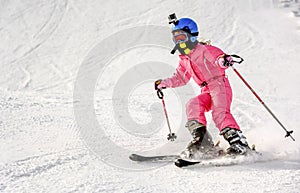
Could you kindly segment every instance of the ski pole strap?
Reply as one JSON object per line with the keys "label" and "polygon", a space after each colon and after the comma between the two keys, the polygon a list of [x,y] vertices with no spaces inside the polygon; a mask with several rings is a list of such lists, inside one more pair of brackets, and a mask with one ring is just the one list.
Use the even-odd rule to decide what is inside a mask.
{"label": "ski pole strap", "polygon": [[161,89],[158,89],[157,91],[157,95],[159,99],[163,99],[164,95]]}
{"label": "ski pole strap", "polygon": [[230,56],[233,58],[235,58],[239,59],[239,61],[233,60],[232,62],[240,64],[245,60],[243,58],[235,54],[231,55],[227,55]]}

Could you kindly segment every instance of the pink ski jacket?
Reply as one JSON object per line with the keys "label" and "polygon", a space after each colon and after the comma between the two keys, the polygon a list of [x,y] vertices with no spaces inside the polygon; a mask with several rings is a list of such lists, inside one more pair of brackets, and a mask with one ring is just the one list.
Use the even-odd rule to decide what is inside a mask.
{"label": "pink ski jacket", "polygon": [[218,48],[214,46],[209,45],[205,45],[200,43],[192,50],[190,54],[186,56],[184,55],[179,55],[180,59],[179,64],[173,76],[162,81],[158,88],[166,87],[167,88],[173,88],[181,86],[187,84],[191,77],[193,78],[198,85],[202,87],[205,86],[205,83],[208,84],[212,83],[213,81],[221,77],[225,77],[225,69],[228,67],[223,66],[224,59],[220,57],[225,53]]}

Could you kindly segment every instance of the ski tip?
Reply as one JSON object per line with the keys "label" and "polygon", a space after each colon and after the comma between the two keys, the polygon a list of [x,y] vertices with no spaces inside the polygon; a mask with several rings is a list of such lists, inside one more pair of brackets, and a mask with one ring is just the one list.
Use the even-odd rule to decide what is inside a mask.
{"label": "ski tip", "polygon": [[129,157],[130,160],[135,161],[139,161],[140,159],[139,158],[140,156],[136,154],[131,154]]}
{"label": "ski tip", "polygon": [[192,165],[198,164],[201,162],[199,161],[190,161],[182,159],[177,159],[174,164],[178,167],[180,168],[185,167]]}
{"label": "ski tip", "polygon": [[174,162],[174,164],[178,167],[180,168],[183,167],[185,166],[182,166],[181,160],[183,159],[179,159]]}

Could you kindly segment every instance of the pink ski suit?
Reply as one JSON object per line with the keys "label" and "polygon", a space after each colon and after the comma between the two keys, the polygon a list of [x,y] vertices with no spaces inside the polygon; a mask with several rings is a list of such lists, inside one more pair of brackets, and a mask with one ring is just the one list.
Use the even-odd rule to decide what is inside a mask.
{"label": "pink ski suit", "polygon": [[196,120],[200,123],[207,125],[207,123],[204,112],[212,110],[212,117],[217,127],[220,131],[226,127],[234,128],[240,130],[239,126],[233,117],[230,111],[230,107],[232,100],[232,90],[228,80],[225,74],[225,69],[228,67],[224,67],[220,57],[224,52],[218,48],[210,45],[205,45],[200,43],[187,55],[179,55],[180,59],[179,64],[173,76],[163,80],[159,86],[159,88],[165,87],[169,88],[173,88],[185,85],[190,80],[191,76],[201,88],[201,94],[189,100],[186,106],[186,112],[188,120]]}

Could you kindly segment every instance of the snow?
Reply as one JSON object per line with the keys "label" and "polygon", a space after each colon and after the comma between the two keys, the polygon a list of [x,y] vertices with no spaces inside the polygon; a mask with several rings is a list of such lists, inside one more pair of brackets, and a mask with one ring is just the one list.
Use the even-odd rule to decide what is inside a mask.
{"label": "snow", "polygon": [[[300,8],[299,1],[289,1],[267,0],[261,1],[243,0],[230,0],[225,3],[221,0],[179,1],[99,1],[33,0],[31,1],[0,1],[0,112],[0,192],[290,192],[300,192],[300,147],[299,116],[300,98],[299,81],[300,20],[294,13]],[[172,128],[179,138],[174,142],[167,142],[168,131],[160,101],[153,90],[153,83],[156,79],[170,76],[177,65],[178,58],[170,54],[172,46],[167,16],[174,12],[180,17],[191,17],[198,21],[201,37],[212,40],[212,44],[218,46],[228,53],[237,54],[246,59],[243,64],[235,66],[287,129],[294,131],[295,142],[288,138],[284,138],[285,132],[264,108],[230,68],[227,72],[234,94],[232,110],[250,144],[255,144],[258,151],[263,152],[263,159],[258,162],[248,161],[240,165],[217,167],[193,167],[186,169],[179,169],[171,163],[136,163],[129,160],[128,156],[132,153],[142,153],[149,155],[175,154],[180,152],[191,138],[184,127],[185,121],[185,103],[200,91],[193,81],[183,88],[164,90],[167,108]],[[206,114],[209,122],[208,127],[215,140],[221,140],[221,146],[225,148],[227,144],[218,134],[209,114]]]}

